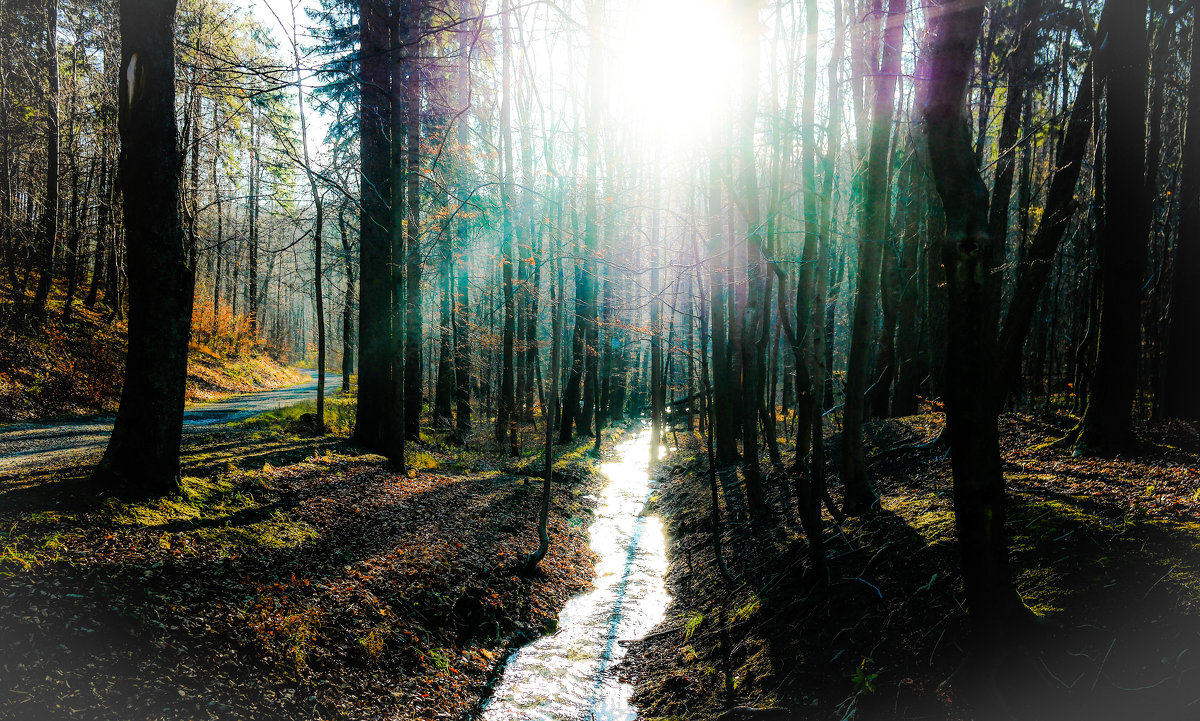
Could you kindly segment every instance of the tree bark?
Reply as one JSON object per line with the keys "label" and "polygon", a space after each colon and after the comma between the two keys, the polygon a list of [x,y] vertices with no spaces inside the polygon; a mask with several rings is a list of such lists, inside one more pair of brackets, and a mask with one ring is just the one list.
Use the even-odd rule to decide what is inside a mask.
{"label": "tree bark", "polygon": [[453,300],[453,239],[447,222],[441,230],[438,265],[441,290],[438,327],[439,333],[438,360],[433,413],[433,427],[438,430],[447,431],[453,427],[453,399],[455,382],[454,378],[452,312]]}
{"label": "tree bark", "polygon": [[1119,30],[1108,34],[1107,45],[1098,57],[1099,71],[1105,81],[1107,97],[1105,123],[1105,220],[1097,240],[1101,292],[1099,331],[1094,375],[1075,450],[1076,454],[1109,454],[1128,449],[1133,441],[1132,414],[1136,391],[1138,356],[1140,352],[1141,290],[1148,239],[1149,218],[1144,181],[1145,172],[1148,46],[1146,28],[1146,0],[1126,0],[1113,6],[1112,27]]}
{"label": "tree bark", "polygon": [[504,312],[502,340],[501,385],[496,417],[495,440],[502,450],[507,445],[513,456],[517,454],[518,439],[515,417],[515,301],[513,260],[512,177],[513,154],[510,123],[511,49],[509,37],[510,11],[508,0],[501,0],[501,43],[503,55],[500,118],[500,141],[502,168],[501,191],[501,266]]}
{"label": "tree bark", "polygon": [[987,645],[1003,642],[1016,625],[1031,615],[1016,593],[1008,557],[1005,498],[996,410],[988,394],[994,393],[997,311],[991,284],[997,282],[993,273],[1000,251],[988,236],[988,195],[970,141],[966,111],[967,83],[985,6],[966,0],[949,0],[929,9],[935,34],[931,51],[931,77],[922,106],[932,174],[945,213],[946,231],[941,250],[949,293],[947,331],[947,428],[951,444],[955,518],[968,611],[977,639]]}
{"label": "tree bark", "polygon": [[389,236],[390,270],[389,334],[388,359],[390,370],[386,451],[389,467],[400,472],[406,471],[407,407],[406,401],[407,321],[407,298],[406,289],[408,258],[406,247],[405,220],[407,213],[405,198],[407,187],[407,159],[405,148],[409,135],[410,112],[407,106],[409,75],[413,70],[409,55],[415,51],[412,33],[412,3],[408,0],[392,0],[390,16],[388,20],[390,32],[390,108],[388,118],[391,142],[387,147],[387,172],[390,180],[387,231]]}
{"label": "tree bark", "polygon": [[845,488],[844,511],[848,514],[865,512],[877,501],[867,475],[862,430],[874,306],[878,287],[882,247],[887,234],[888,214],[887,184],[889,152],[897,77],[900,69],[900,56],[906,7],[905,0],[890,0],[883,33],[883,52],[879,74],[875,81],[875,94],[871,119],[871,134],[866,169],[861,237],[859,243],[859,274],[853,313],[845,396],[842,449],[842,471]]}
{"label": "tree bark", "polygon": [[356,371],[354,336],[354,301],[356,294],[355,283],[356,285],[353,256],[345,214],[349,201],[345,201],[339,206],[338,226],[342,249],[345,260],[346,285],[343,308],[342,329],[343,356],[342,361],[342,393],[349,393],[351,386],[351,377]]}
{"label": "tree bark", "polygon": [[[924,210],[925,182],[923,174],[915,173],[916,157],[909,161],[908,171],[904,175],[902,196],[900,202],[903,209],[901,215],[900,248],[897,266],[898,298],[895,356],[896,372],[891,401],[891,414],[898,417],[917,414],[918,386],[918,357],[920,341],[917,324],[919,277],[917,268],[920,239],[919,214]],[[915,143],[909,140],[909,153],[919,153]]]}
{"label": "tree bark", "polygon": [[247,253],[247,306],[245,310],[248,320],[251,337],[257,339],[259,331],[259,302],[258,269],[259,238],[258,231],[259,200],[258,195],[261,189],[261,162],[257,145],[260,140],[261,131],[257,123],[255,107],[252,103],[250,121],[250,136],[251,140],[248,201],[249,205],[248,211]]}
{"label": "tree bark", "polygon": [[179,487],[179,460],[194,279],[179,213],[180,168],[175,120],[175,59],[173,29],[175,3],[170,0],[148,4],[137,0],[122,0],[120,5],[122,62],[119,85],[120,173],[123,195],[129,277],[129,336],[123,391],[111,439],[92,480],[123,496],[152,496],[172,492]]}
{"label": "tree bark", "polygon": [[1170,325],[1165,375],[1164,413],[1169,417],[1200,421],[1200,376],[1195,367],[1200,355],[1200,306],[1200,261],[1200,24],[1192,23],[1191,72],[1187,93],[1187,118],[1182,160],[1183,172],[1180,200],[1180,218],[1177,238],[1174,277],[1170,302]]}
{"label": "tree bark", "polygon": [[360,199],[359,234],[360,238],[359,375],[355,438],[362,445],[378,452],[385,452],[390,438],[388,401],[392,396],[390,353],[392,349],[391,305],[393,265],[391,261],[389,141],[390,71],[388,0],[360,0],[360,74],[361,78],[360,129]]}
{"label": "tree bark", "polygon": [[[300,46],[297,36],[295,9],[293,5],[292,10],[292,35],[291,40],[296,78],[296,98],[300,131],[301,159],[314,206],[313,240],[314,266],[313,283],[317,344],[317,373],[316,418],[314,431],[318,436],[325,433],[325,393],[326,373],[325,369],[326,347],[325,309],[323,290],[323,267],[324,204],[318,181],[318,177],[309,154]],[[193,159],[193,181],[197,182],[198,156]],[[195,139],[198,147],[198,135]]]}
{"label": "tree bark", "polygon": [[47,90],[46,99],[47,126],[46,131],[46,186],[42,228],[42,254],[39,280],[32,305],[34,314],[39,317],[44,316],[54,274],[57,252],[59,189],[59,147],[60,123],[58,110],[59,94],[59,63],[57,47],[58,9],[58,0],[47,0],[46,13]]}
{"label": "tree bark", "polygon": [[[408,0],[407,39],[404,54],[406,68],[403,86],[403,111],[406,115],[405,138],[405,200],[407,204],[405,254],[404,335],[404,435],[406,440],[418,440],[423,402],[422,375],[423,319],[421,310],[421,278],[423,270],[420,240],[420,219],[421,133],[422,124],[421,109],[422,67],[419,61],[424,18],[424,7],[421,0]],[[399,138],[394,138],[393,143],[399,143]]]}

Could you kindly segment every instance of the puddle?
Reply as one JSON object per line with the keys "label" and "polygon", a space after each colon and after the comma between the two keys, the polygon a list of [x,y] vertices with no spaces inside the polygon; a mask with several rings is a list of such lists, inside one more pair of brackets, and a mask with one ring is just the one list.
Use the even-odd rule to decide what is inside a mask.
{"label": "puddle", "polygon": [[559,631],[520,648],[510,659],[481,715],[484,721],[632,721],[637,715],[629,700],[633,688],[618,679],[613,669],[626,652],[618,641],[639,638],[662,620],[669,599],[663,579],[667,566],[664,532],[659,518],[639,516],[652,490],[646,471],[649,459],[649,433],[648,429],[616,447],[616,461],[601,464],[600,470],[608,479],[597,504],[595,519],[590,527],[590,547],[598,556],[594,590],[569,600],[559,617]]}

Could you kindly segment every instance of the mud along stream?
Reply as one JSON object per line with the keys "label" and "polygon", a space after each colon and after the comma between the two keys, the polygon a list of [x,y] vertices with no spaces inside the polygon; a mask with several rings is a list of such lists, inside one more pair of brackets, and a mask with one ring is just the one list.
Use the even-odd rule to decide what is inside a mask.
{"label": "mud along stream", "polygon": [[642,637],[662,619],[669,599],[663,580],[667,567],[663,529],[658,518],[640,515],[653,488],[647,473],[649,458],[649,431],[644,431],[616,447],[616,461],[602,463],[600,471],[607,478],[590,531],[590,547],[598,556],[594,590],[571,599],[561,613],[557,632],[526,645],[513,654],[482,713],[483,721],[629,721],[637,717],[630,703],[631,686],[618,680],[614,670],[625,651],[620,641]]}

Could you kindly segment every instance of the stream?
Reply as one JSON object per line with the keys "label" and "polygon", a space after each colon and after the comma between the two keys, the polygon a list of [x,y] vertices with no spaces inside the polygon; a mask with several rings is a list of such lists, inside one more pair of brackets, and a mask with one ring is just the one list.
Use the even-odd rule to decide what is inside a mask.
{"label": "stream", "polygon": [[511,656],[482,714],[483,721],[631,721],[638,716],[630,701],[632,686],[617,679],[614,669],[626,652],[620,641],[641,638],[663,618],[669,599],[663,579],[667,566],[663,528],[659,518],[640,515],[653,489],[647,473],[650,445],[648,428],[616,447],[616,461],[601,463],[600,470],[608,480],[600,496],[590,534],[590,547],[598,556],[593,590],[570,599],[559,616],[558,630],[519,649]]}

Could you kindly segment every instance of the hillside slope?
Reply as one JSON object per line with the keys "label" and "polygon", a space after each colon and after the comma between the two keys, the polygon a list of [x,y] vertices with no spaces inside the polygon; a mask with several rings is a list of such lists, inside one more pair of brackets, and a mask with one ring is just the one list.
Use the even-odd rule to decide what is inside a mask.
{"label": "hillside slope", "polygon": [[[0,336],[0,424],[44,418],[116,412],[123,380],[127,328],[124,322],[106,320],[103,313],[76,306],[71,323],[62,322],[59,308],[54,306],[42,322],[16,318],[7,302],[0,309],[0,318],[8,319]],[[233,394],[275,388],[301,382],[304,378],[297,370],[280,364],[258,351],[218,354],[194,343],[190,350],[187,402],[211,401]]]}

